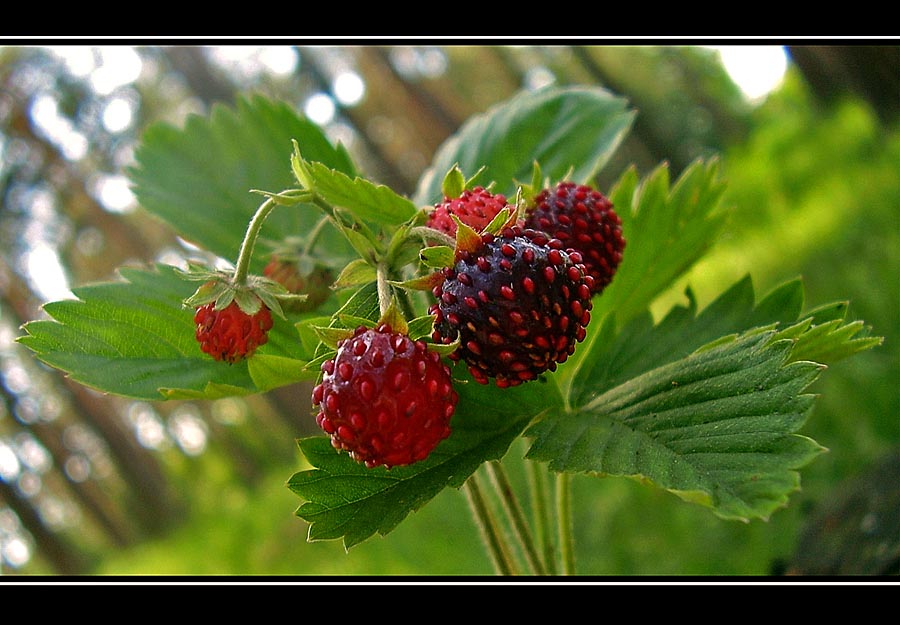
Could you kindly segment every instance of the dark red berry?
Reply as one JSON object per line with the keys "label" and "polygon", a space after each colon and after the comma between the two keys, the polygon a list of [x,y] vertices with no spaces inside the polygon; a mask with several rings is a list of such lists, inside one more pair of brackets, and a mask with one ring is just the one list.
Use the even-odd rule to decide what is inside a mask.
{"label": "dark red berry", "polygon": [[241,310],[236,302],[232,301],[228,306],[220,310],[215,310],[213,303],[198,307],[194,316],[196,327],[195,336],[203,351],[217,360],[233,363],[252,356],[256,349],[268,341],[268,331],[273,327],[273,320],[269,309],[263,304],[255,314],[248,314]]}
{"label": "dark red berry", "polygon": [[496,215],[508,205],[506,197],[501,194],[493,194],[480,186],[473,189],[464,191],[459,197],[453,198],[445,197],[443,201],[435,205],[430,214],[426,225],[430,227],[444,232],[452,237],[456,235],[457,225],[450,215],[454,215],[462,222],[480,232],[493,220]]}
{"label": "dark red berry", "polygon": [[588,186],[566,181],[559,183],[555,189],[544,189],[534,199],[535,207],[526,215],[525,226],[542,231],[563,242],[565,246],[581,252],[586,270],[594,279],[593,293],[600,293],[611,281],[622,259],[625,245],[620,218],[614,210],[613,204],[598,191]]}
{"label": "dark red berry", "polygon": [[586,275],[579,253],[564,248],[561,242],[532,229],[505,228],[499,236],[483,235],[481,245],[474,250],[458,252],[455,266],[443,269],[444,281],[432,291],[437,301],[429,310],[436,318],[433,340],[447,344],[459,339],[460,345],[452,357],[464,360],[476,381],[486,384],[491,377],[499,387],[514,386],[536,378],[545,371],[552,371],[572,354],[577,343],[584,339],[586,327],[590,319],[592,278]]}
{"label": "dark red berry", "polygon": [[380,465],[387,467],[408,465],[425,459],[441,441],[450,435],[450,421],[459,398],[452,385],[449,368],[420,340],[415,341],[383,324],[376,329],[361,327],[349,338],[339,342],[336,356],[322,364],[323,378],[312,392],[312,405],[318,407],[317,423],[331,438],[332,445],[337,449],[348,451],[353,458],[371,468]]}
{"label": "dark red berry", "polygon": [[309,272],[305,274],[300,270],[298,263],[290,259],[274,256],[262,271],[264,275],[285,287],[292,294],[307,294],[307,299],[300,301],[293,301],[283,304],[285,310],[296,312],[302,312],[314,310],[328,298],[331,292],[330,287],[334,279],[333,273],[327,267],[316,266]]}

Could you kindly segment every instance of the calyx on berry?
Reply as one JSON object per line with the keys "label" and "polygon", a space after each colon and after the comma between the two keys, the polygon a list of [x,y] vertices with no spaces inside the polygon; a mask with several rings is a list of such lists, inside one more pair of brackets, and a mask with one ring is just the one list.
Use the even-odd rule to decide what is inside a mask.
{"label": "calyx on berry", "polygon": [[211,270],[192,263],[182,275],[185,279],[204,282],[191,296],[184,300],[184,305],[195,309],[194,319],[196,326],[195,337],[203,351],[215,359],[231,364],[250,357],[268,341],[268,333],[273,326],[272,312],[283,318],[284,314],[280,301],[303,300],[306,296],[296,296],[290,293],[281,285],[267,278],[259,276],[249,276],[240,284],[236,283],[233,273],[227,271]]}
{"label": "calyx on berry", "polygon": [[446,175],[442,183],[443,199],[428,210],[426,226],[439,231],[452,238],[456,236],[459,221],[479,232],[483,231],[499,213],[508,207],[509,203],[505,195],[491,192],[490,186],[475,185],[475,181],[481,173],[481,169],[474,177],[466,180],[458,166],[454,166]]}

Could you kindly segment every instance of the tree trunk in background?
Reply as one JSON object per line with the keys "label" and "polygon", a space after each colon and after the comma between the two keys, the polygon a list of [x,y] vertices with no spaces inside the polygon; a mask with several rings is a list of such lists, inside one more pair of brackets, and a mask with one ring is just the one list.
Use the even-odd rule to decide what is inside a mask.
{"label": "tree trunk in background", "polygon": [[85,571],[87,560],[85,554],[57,533],[49,529],[28,500],[22,497],[12,485],[0,480],[0,503],[4,503],[15,512],[23,526],[31,535],[39,550],[41,556],[51,565],[58,574],[68,575],[81,574]]}
{"label": "tree trunk in background", "polygon": [[884,123],[891,124],[896,123],[900,114],[900,46],[850,45],[846,46],[789,46],[788,50],[793,61],[799,69],[812,90],[821,101],[830,103],[850,93],[867,101]]}

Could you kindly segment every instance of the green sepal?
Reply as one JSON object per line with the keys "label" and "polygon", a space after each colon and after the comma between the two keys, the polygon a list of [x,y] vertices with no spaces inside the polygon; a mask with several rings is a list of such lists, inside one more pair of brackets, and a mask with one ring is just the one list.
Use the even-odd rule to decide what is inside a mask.
{"label": "green sepal", "polygon": [[376,277],[376,269],[372,264],[363,259],[356,259],[347,265],[341,272],[335,280],[332,286],[333,289],[340,289],[359,286],[363,284],[375,281]]}
{"label": "green sepal", "polygon": [[455,265],[455,253],[453,249],[447,246],[430,246],[422,249],[419,254],[420,260],[428,267],[437,268],[449,267]]}
{"label": "green sepal", "polygon": [[408,322],[408,328],[407,332],[409,337],[414,340],[425,338],[430,338],[434,327],[434,323],[435,319],[434,315],[429,314],[414,318]]}
{"label": "green sepal", "polygon": [[428,350],[433,351],[443,356],[448,356],[456,351],[459,348],[460,340],[458,336],[452,343],[447,344],[428,342]]}
{"label": "green sepal", "polygon": [[523,207],[517,198],[514,204],[499,211],[483,230],[482,233],[499,234],[505,228],[515,225],[523,215]]}
{"label": "green sepal", "polygon": [[190,308],[200,307],[217,300],[230,290],[230,285],[220,281],[211,280],[202,285],[189,297],[182,302],[184,306]]}
{"label": "green sepal", "polygon": [[353,336],[355,330],[349,328],[339,327],[332,327],[312,326],[312,328],[323,343],[332,349],[336,349],[339,342]]}
{"label": "green sepal", "polygon": [[430,291],[436,286],[442,283],[444,279],[441,272],[433,272],[428,274],[403,281],[388,281],[391,285],[400,288],[421,291]]}
{"label": "green sepal", "polygon": [[447,173],[444,178],[441,185],[441,190],[444,196],[451,199],[457,198],[462,195],[466,187],[466,181],[464,175],[456,163]]}
{"label": "green sepal", "polygon": [[456,244],[454,252],[454,258],[461,251],[473,251],[479,247],[482,243],[481,234],[468,225],[463,222],[455,215],[450,215],[457,225]]}
{"label": "green sepal", "polygon": [[378,325],[385,324],[391,327],[392,331],[401,334],[408,334],[408,325],[406,320],[396,303],[396,298],[392,297],[387,309],[381,314],[378,321]]}
{"label": "green sepal", "polygon": [[[254,315],[259,311],[262,305],[261,299],[250,290],[240,289],[235,289],[233,299],[241,310],[248,315]],[[218,300],[216,306],[220,306]]]}

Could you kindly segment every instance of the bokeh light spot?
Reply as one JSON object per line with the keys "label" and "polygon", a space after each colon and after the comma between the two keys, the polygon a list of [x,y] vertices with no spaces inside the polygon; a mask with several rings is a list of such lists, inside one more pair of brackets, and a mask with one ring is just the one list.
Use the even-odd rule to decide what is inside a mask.
{"label": "bokeh light spot", "polygon": [[342,105],[351,106],[358,104],[365,95],[365,84],[362,78],[356,72],[350,71],[346,71],[340,73],[335,79],[333,85],[333,91],[336,98]]}

